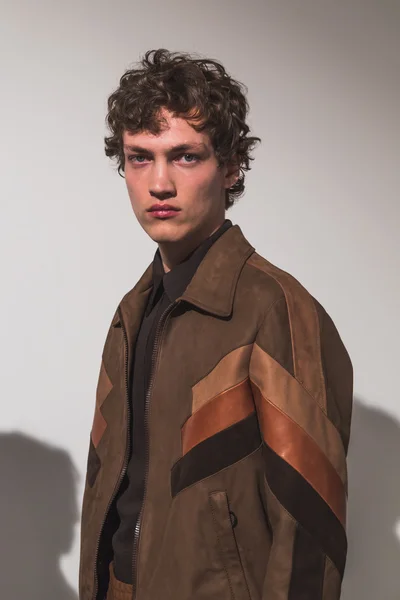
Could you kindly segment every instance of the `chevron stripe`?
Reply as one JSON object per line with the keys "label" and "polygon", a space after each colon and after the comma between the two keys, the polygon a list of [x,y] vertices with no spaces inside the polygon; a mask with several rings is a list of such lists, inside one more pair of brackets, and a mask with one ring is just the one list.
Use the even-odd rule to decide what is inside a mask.
{"label": "chevron stripe", "polygon": [[257,387],[262,396],[303,429],[307,435],[311,437],[327,458],[338,474],[345,486],[347,481],[347,474],[345,452],[340,434],[336,428],[313,398],[296,379],[258,345],[255,342],[249,369],[250,379]]}
{"label": "chevron stripe", "polygon": [[255,408],[252,393],[248,377],[238,384],[218,395],[206,403],[187,420],[182,429],[182,455],[184,455],[196,445],[210,437],[244,419],[255,412]]}
{"label": "chevron stripe", "polygon": [[113,385],[105,369],[104,361],[102,359],[96,394],[96,402],[92,428],[91,433],[91,438],[94,446],[96,449],[107,427],[107,423],[102,414],[101,408],[108,395],[113,387]]}
{"label": "chevron stripe", "polygon": [[265,460],[264,460],[266,479],[271,490],[285,509],[308,533],[314,539],[321,549],[331,560],[342,578],[344,573],[347,550],[347,540],[344,528],[331,509],[323,499],[306,480],[301,474],[266,444],[264,444]]}
{"label": "chevron stripe", "polygon": [[211,371],[194,385],[192,389],[192,412],[194,413],[212,398],[241,382],[248,376],[249,363],[253,344],[249,344],[236,348],[227,354],[215,365]]}
{"label": "chevron stripe", "polygon": [[334,468],[315,442],[293,421],[285,414],[264,398],[257,386],[253,384],[253,391],[262,432],[265,443],[277,454],[293,467],[314,489],[332,510],[344,528],[346,519],[346,497],[344,485]]}

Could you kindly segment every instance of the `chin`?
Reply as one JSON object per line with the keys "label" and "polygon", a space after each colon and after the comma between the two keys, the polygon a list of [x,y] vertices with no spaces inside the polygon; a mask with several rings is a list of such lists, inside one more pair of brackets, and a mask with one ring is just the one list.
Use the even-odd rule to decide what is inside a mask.
{"label": "chin", "polygon": [[177,242],[185,238],[188,233],[188,227],[180,223],[172,223],[173,219],[167,220],[155,220],[155,222],[150,224],[148,222],[144,228],[146,232],[153,241],[157,243],[169,243]]}

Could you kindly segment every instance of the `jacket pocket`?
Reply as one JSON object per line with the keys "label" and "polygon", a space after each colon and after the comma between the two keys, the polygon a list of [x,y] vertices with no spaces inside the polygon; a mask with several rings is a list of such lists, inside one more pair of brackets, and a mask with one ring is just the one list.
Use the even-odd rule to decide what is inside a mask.
{"label": "jacket pocket", "polygon": [[227,577],[232,599],[237,600],[251,600],[249,591],[238,548],[234,531],[236,517],[229,509],[228,497],[226,491],[214,491],[209,494],[209,502],[213,519],[214,528],[216,533],[219,554]]}

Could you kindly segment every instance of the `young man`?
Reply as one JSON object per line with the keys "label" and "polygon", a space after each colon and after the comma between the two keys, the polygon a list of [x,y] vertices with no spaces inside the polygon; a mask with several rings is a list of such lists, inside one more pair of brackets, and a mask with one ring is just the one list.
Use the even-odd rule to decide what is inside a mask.
{"label": "young man", "polygon": [[125,72],[108,103],[110,136],[106,138],[106,155],[116,158],[125,177],[132,208],[142,228],[159,245],[153,260],[132,290],[121,301],[111,322],[103,352],[90,443],[82,518],[80,582],[80,600],[338,600],[346,560],[346,462],[352,406],[352,365],[330,316],[296,279],[261,257],[224,213],[244,191],[244,171],[249,169],[250,152],[259,138],[250,137],[246,119],[248,105],[240,84],[230,77],[219,62],[161,50],[147,52],[139,68]]}

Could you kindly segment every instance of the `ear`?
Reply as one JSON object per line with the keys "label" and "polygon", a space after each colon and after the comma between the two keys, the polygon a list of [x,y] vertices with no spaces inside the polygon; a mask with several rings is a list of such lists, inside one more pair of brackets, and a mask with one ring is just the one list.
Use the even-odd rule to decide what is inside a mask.
{"label": "ear", "polygon": [[240,170],[238,162],[234,159],[225,166],[225,188],[228,189],[234,185],[240,176]]}

